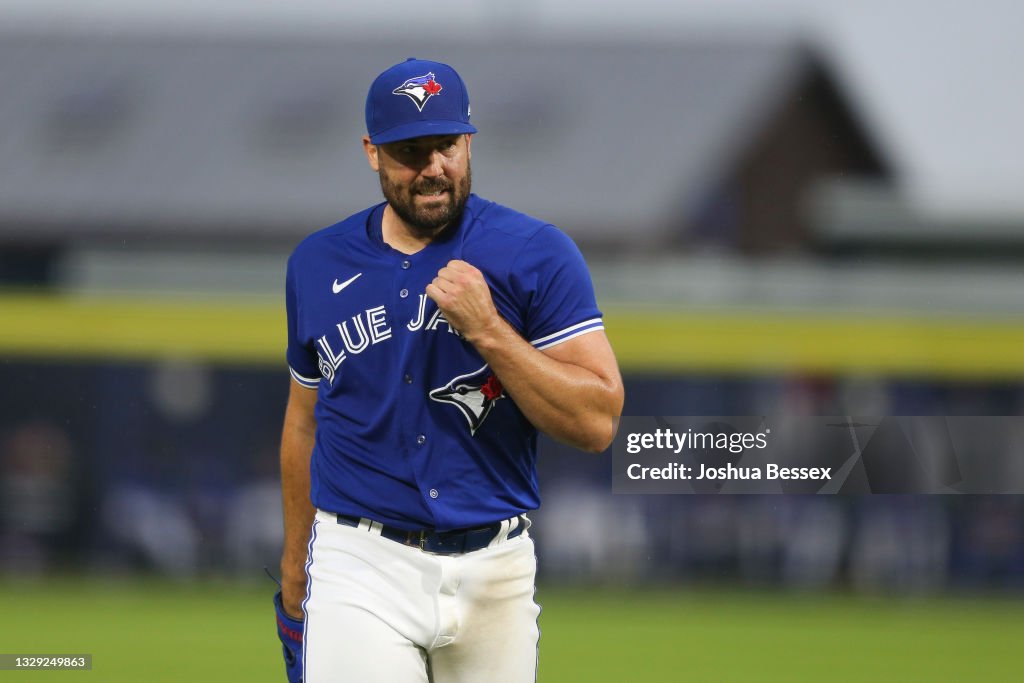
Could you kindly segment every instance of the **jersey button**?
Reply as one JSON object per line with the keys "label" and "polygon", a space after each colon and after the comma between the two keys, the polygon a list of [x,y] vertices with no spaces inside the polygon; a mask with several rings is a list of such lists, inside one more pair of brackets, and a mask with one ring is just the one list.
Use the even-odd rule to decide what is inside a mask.
{"label": "jersey button", "polygon": [[401,298],[405,298],[407,297],[409,293],[408,289],[403,288],[400,292],[399,294]]}
{"label": "jersey button", "polygon": [[402,269],[409,269],[412,263],[408,260],[403,260],[402,264],[401,265]]}
{"label": "jersey button", "polygon": [[411,384],[413,381],[413,377],[409,374],[405,374],[403,379],[406,384]]}
{"label": "jersey button", "polygon": [[439,497],[439,492],[435,489],[430,489],[429,494],[432,499],[435,499]]}
{"label": "jersey button", "polygon": [[416,442],[419,446],[424,444],[426,440],[426,436],[422,434],[421,434],[416,437]]}

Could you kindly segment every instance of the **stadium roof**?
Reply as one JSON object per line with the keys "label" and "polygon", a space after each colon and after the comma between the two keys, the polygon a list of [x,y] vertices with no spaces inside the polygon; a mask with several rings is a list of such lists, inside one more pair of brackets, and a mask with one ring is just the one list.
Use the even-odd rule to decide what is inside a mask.
{"label": "stadium roof", "polygon": [[142,234],[290,240],[379,200],[379,188],[362,155],[363,107],[367,85],[378,72],[410,55],[454,64],[468,84],[478,136],[474,141],[474,188],[479,194],[551,221],[582,240],[660,243],[697,199],[728,168],[814,63],[809,53],[790,43],[709,41],[674,44],[426,43],[396,48],[372,42],[285,39],[123,38],[7,35],[0,44],[0,237],[15,238]]}

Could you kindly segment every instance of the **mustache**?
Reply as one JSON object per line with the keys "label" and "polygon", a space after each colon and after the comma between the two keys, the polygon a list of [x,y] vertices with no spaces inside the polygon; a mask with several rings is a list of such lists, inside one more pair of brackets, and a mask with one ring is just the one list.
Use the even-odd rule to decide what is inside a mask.
{"label": "mustache", "polygon": [[414,193],[432,193],[442,191],[452,190],[454,186],[453,183],[442,180],[437,180],[435,181],[425,181],[416,185],[411,188]]}

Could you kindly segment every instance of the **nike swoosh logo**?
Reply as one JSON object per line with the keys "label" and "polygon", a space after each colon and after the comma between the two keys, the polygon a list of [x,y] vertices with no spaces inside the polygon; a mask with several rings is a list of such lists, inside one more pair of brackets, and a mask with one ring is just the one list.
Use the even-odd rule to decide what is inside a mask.
{"label": "nike swoosh logo", "polygon": [[332,290],[334,294],[338,294],[362,275],[361,272],[351,278],[342,283],[338,283],[337,279],[335,279],[332,286]]}

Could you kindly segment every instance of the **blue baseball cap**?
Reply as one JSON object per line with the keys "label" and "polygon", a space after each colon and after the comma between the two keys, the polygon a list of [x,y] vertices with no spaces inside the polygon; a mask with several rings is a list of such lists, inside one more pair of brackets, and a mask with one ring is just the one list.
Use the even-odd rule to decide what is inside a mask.
{"label": "blue baseball cap", "polygon": [[438,62],[409,58],[404,62],[394,65],[379,75],[371,85],[367,96],[365,115],[368,134],[372,144],[382,144],[421,136],[476,133],[477,129],[470,124],[470,108],[468,94],[464,82],[452,67]]}

